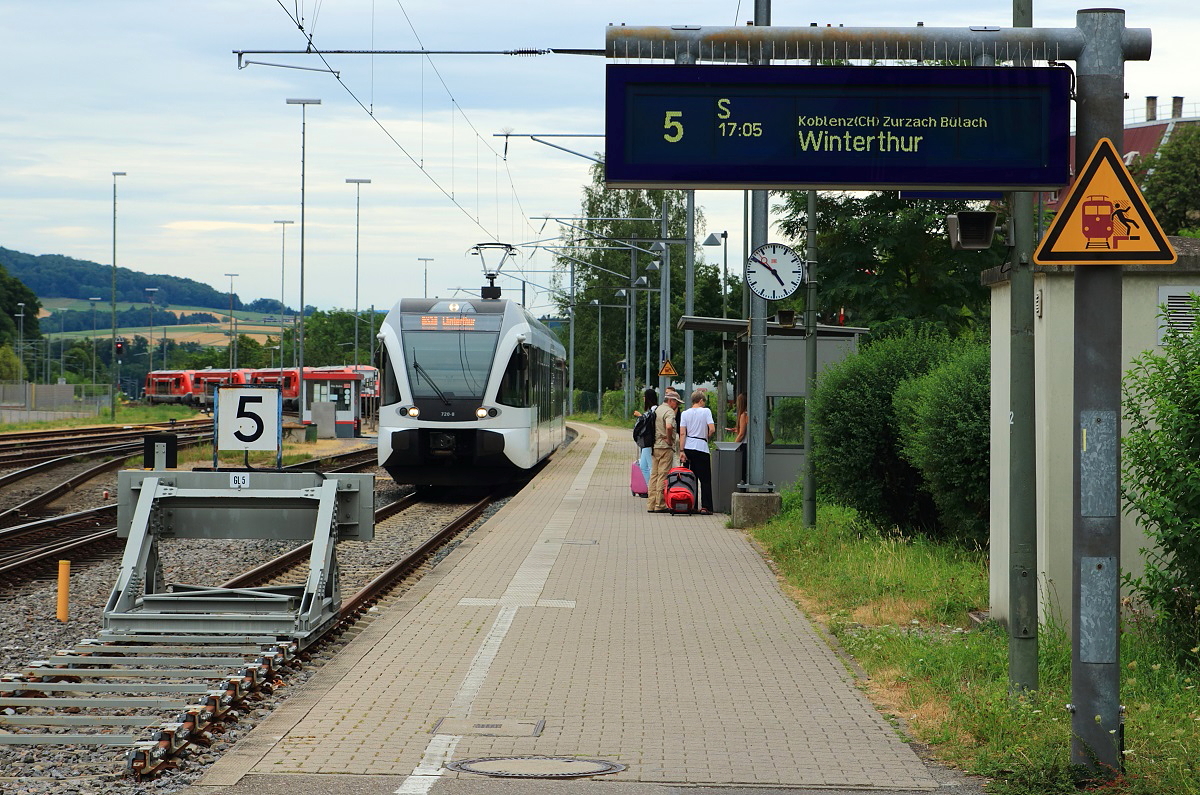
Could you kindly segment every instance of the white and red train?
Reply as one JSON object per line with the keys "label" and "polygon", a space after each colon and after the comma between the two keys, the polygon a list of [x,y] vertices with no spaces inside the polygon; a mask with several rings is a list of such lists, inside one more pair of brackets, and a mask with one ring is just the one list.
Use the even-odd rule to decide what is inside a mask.
{"label": "white and red train", "polygon": [[566,375],[565,349],[553,333],[517,303],[500,299],[452,299],[409,298],[400,300],[388,314],[381,328],[378,462],[396,482],[421,486],[494,484],[516,480],[542,462],[565,441]]}

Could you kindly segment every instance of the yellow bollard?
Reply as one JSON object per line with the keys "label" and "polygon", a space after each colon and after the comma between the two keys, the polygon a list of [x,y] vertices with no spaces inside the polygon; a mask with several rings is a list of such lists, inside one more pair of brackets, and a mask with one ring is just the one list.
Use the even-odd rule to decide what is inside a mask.
{"label": "yellow bollard", "polygon": [[69,619],[69,594],[70,572],[70,560],[60,560],[58,574],[57,613],[57,619],[61,622],[67,622]]}

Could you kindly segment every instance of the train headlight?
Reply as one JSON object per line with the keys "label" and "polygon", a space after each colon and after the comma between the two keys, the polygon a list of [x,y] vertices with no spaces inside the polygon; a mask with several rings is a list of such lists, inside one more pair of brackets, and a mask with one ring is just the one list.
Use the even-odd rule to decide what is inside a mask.
{"label": "train headlight", "polygon": [[477,418],[482,419],[488,417],[488,411],[486,407],[481,407],[476,409],[476,414]]}
{"label": "train headlight", "polygon": [[410,417],[415,418],[419,417],[420,411],[416,406],[414,406],[402,411]]}

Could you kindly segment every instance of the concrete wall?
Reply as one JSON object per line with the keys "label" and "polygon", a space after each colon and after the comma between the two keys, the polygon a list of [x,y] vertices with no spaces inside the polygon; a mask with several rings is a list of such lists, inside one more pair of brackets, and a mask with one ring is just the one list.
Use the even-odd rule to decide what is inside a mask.
{"label": "concrete wall", "polygon": [[[1073,515],[1072,484],[1073,455],[1073,267],[1037,267],[1034,278],[1040,311],[1035,311],[1035,392],[1036,434],[1037,547],[1042,620],[1053,617],[1066,623],[1070,615],[1072,584],[1071,552]],[[1007,276],[996,269],[984,274],[983,281],[991,287],[991,501],[991,616],[1005,621],[1008,613],[1009,387],[1010,292]],[[1122,357],[1126,369],[1141,352],[1159,347],[1159,287],[1194,287],[1200,285],[1200,239],[1170,238],[1180,257],[1174,266],[1128,266],[1123,272]],[[1140,551],[1148,543],[1131,516],[1122,515],[1122,570],[1137,575],[1142,572],[1144,559]]]}

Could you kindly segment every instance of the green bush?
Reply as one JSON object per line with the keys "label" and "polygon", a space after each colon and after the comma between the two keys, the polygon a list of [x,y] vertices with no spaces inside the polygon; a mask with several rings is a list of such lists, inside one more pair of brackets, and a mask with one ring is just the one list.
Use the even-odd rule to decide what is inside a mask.
{"label": "green bush", "polygon": [[[1169,328],[1160,353],[1149,350],[1137,358],[1124,380],[1124,416],[1129,425],[1122,447],[1123,491],[1126,507],[1156,546],[1145,551],[1145,575],[1129,582],[1135,594],[1150,608],[1163,636],[1180,655],[1195,661],[1194,649],[1200,646],[1200,329],[1184,334]],[[1200,302],[1193,298],[1193,305],[1200,308]]]}
{"label": "green bush", "polygon": [[[602,413],[606,416],[616,419],[630,419],[631,415],[626,417],[625,406],[625,392],[618,390],[604,392],[602,400]],[[631,411],[635,407],[631,405]],[[640,409],[640,404],[636,408]]]}
{"label": "green bush", "polygon": [[872,341],[855,354],[821,373],[813,393],[813,455],[818,484],[823,498],[854,508],[869,521],[888,527],[923,529],[936,527],[937,514],[933,501],[918,470],[900,454],[899,431],[893,406],[893,395],[900,383],[926,373],[946,358],[955,343],[943,334],[910,331],[902,335]]}
{"label": "green bush", "polygon": [[960,541],[986,546],[989,532],[990,382],[990,349],[986,344],[964,342],[959,353],[926,375],[903,382],[894,395],[893,406],[900,428],[901,454],[920,472],[937,508],[942,532]]}

